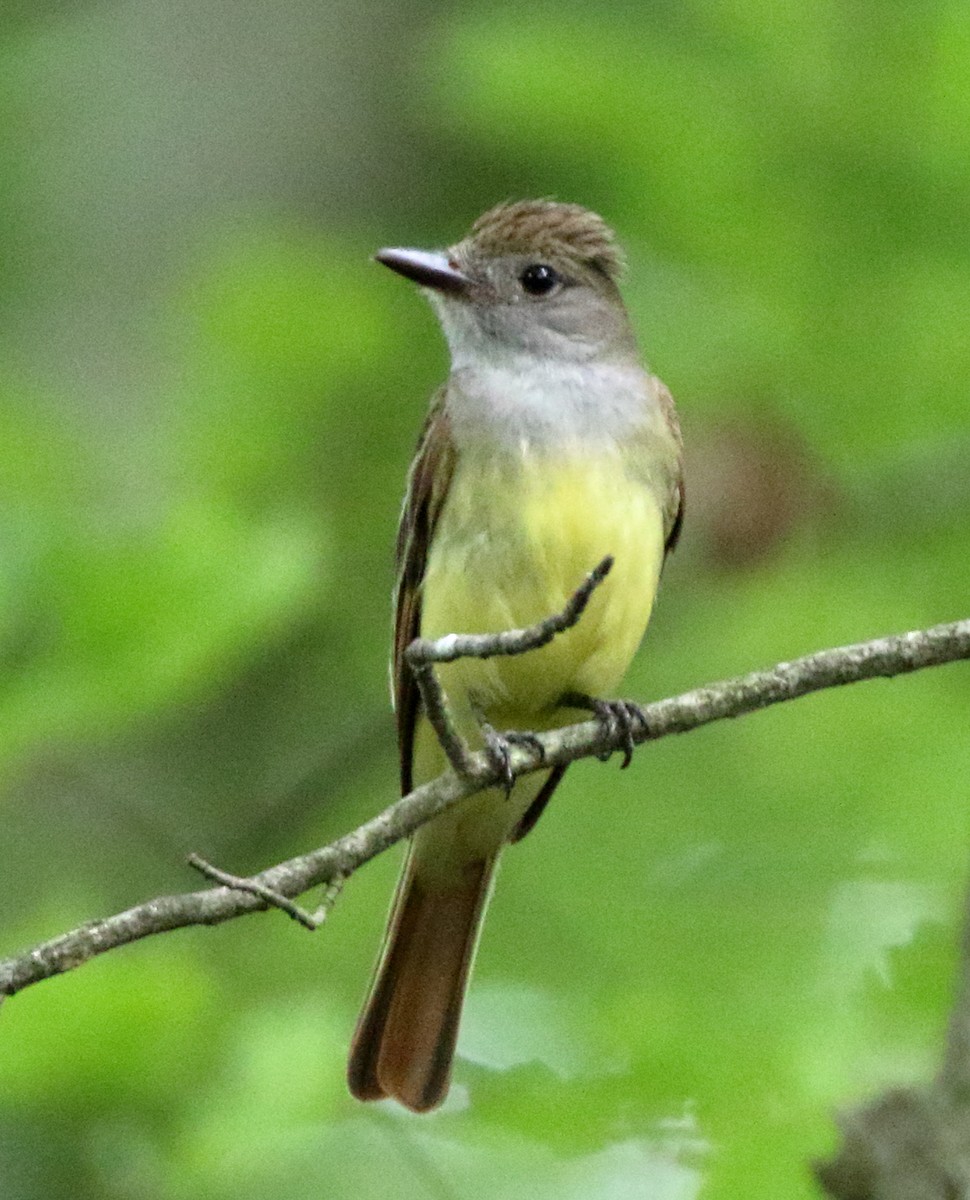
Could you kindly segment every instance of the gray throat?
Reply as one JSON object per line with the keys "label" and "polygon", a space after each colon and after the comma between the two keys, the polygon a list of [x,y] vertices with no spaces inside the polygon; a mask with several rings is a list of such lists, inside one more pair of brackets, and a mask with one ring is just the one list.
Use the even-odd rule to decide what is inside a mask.
{"label": "gray throat", "polygon": [[458,450],[485,446],[492,450],[539,450],[569,446],[618,443],[663,424],[654,378],[635,363],[602,362],[564,363],[524,355],[511,357],[509,364],[464,365],[452,371],[448,384],[446,402],[454,441]]}

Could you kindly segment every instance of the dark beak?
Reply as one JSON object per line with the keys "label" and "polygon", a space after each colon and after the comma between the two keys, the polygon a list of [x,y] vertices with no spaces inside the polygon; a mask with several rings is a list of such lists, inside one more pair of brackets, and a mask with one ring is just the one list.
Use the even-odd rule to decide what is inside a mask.
{"label": "dark beak", "polygon": [[450,263],[445,255],[414,249],[387,248],[379,251],[374,255],[374,260],[424,287],[447,293],[460,294],[466,293],[471,285],[471,280]]}

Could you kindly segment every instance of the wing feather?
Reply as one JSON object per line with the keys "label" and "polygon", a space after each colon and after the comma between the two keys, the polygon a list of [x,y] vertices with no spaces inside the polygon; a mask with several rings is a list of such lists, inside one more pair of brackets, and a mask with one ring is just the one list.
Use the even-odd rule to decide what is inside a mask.
{"label": "wing feather", "polygon": [[403,796],[412,790],[412,764],[415,728],[419,710],[419,694],[411,671],[403,655],[407,647],[421,632],[421,594],[431,540],[449,489],[456,461],[456,455],[445,405],[446,388],[442,388],[435,396],[420,436],[415,457],[410,471],[398,532],[396,551],[397,577],[394,602],[395,615],[392,654],[392,687],[398,732],[401,790]]}
{"label": "wing feather", "polygon": [[680,426],[673,398],[668,388],[658,377],[653,376],[652,381],[660,408],[676,447],[676,461],[668,482],[667,493],[664,499],[665,551],[667,555],[674,549],[679,539],[683,523],[684,505],[683,446]]}

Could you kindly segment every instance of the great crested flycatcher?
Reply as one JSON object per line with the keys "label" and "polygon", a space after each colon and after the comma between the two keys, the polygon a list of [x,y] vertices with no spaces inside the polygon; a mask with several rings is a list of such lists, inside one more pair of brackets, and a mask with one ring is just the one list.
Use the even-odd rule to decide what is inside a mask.
{"label": "great crested flycatcher", "polygon": [[[672,397],[662,383],[643,368],[617,283],[622,261],[612,231],[599,216],[579,206],[542,200],[498,205],[477,220],[466,238],[444,253],[388,248],[376,260],[421,285],[437,312],[452,355],[451,376],[433,399],[410,473],[398,535],[392,678],[398,732],[402,794],[442,773],[448,763],[424,715],[404,651],[413,638],[519,629],[560,610],[590,570],[609,554],[615,565],[577,625],[544,647],[521,656],[460,660],[439,670],[458,728],[471,744],[502,755],[503,741],[494,730],[545,731],[580,719],[580,708],[592,708],[605,720],[623,718],[623,706],[596,700],[617,688],[646,629],[665,556],[679,531],[683,495],[681,439]],[[517,779],[508,794],[496,787],[463,801],[419,830],[412,839],[374,980],[352,1041],[348,1076],[351,1093],[365,1101],[391,1096],[415,1112],[435,1108],[447,1094],[462,1003],[492,878],[503,846],[530,831],[566,769],[558,767]]]}

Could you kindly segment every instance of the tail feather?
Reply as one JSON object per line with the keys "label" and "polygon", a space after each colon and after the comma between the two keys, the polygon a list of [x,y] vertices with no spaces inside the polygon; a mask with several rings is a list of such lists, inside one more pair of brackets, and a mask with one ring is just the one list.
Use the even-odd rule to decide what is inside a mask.
{"label": "tail feather", "polygon": [[421,881],[412,862],[407,865],[395,901],[384,952],[352,1042],[348,1074],[350,1090],[361,1101],[392,1097],[413,1111],[426,1112],[441,1103],[447,1093],[463,1001],[496,857],[469,863],[460,884],[442,889]]}

